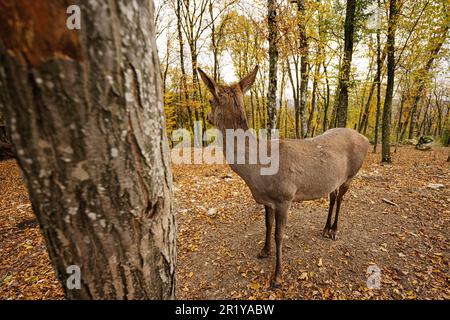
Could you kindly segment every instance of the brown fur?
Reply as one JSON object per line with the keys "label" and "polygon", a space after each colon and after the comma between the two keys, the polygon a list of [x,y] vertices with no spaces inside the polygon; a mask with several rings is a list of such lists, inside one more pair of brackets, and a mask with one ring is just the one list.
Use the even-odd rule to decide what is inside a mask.
{"label": "brown fur", "polygon": [[[330,207],[326,225],[322,235],[336,239],[338,215],[343,196],[347,191],[351,182],[361,167],[369,146],[368,139],[354,130],[345,128],[331,129],[316,137],[302,140],[286,139],[279,141],[279,171],[273,175],[260,175],[261,164],[230,164],[231,168],[244,180],[250,189],[255,200],[259,203],[265,205],[266,225],[266,242],[259,255],[260,259],[270,255],[271,247],[271,231],[275,219],[276,225],[275,235],[277,258],[275,272],[272,281],[272,286],[277,287],[282,280],[282,247],[283,235],[291,202],[316,199],[330,195]],[[223,132],[227,129],[248,129],[244,106],[244,96],[246,92],[254,82],[257,71],[257,66],[250,74],[237,83],[230,86],[219,86],[201,70],[199,70],[202,79],[213,95],[211,102],[212,111],[208,116],[208,120]],[[334,206],[337,201],[335,220],[331,227],[331,218]]]}

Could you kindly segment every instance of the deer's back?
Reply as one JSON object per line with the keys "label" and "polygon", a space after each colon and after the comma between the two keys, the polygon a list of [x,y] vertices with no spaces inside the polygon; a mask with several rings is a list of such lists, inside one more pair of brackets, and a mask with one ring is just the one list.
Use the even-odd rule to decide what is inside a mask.
{"label": "deer's back", "polygon": [[256,183],[249,185],[256,200],[264,204],[280,201],[292,201],[310,200],[324,197],[355,176],[362,165],[369,146],[368,139],[354,130],[345,128],[329,129],[323,134],[314,138],[300,140],[290,139],[280,140],[279,149],[279,169],[277,174],[270,176],[259,176]]}

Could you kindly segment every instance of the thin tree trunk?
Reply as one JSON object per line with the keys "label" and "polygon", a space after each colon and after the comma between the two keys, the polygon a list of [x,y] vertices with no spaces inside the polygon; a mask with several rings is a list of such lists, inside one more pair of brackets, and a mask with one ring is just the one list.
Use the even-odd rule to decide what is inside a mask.
{"label": "thin tree trunk", "polygon": [[269,57],[269,81],[267,97],[267,107],[268,129],[270,130],[276,128],[276,117],[277,83],[277,77],[278,51],[277,39],[278,35],[278,30],[276,18],[276,0],[268,0],[268,27]]}
{"label": "thin tree trunk", "polygon": [[327,68],[324,61],[323,65],[326,83],[326,99],[324,109],[323,129],[323,132],[325,132],[327,128],[328,117],[328,113],[330,101],[330,90],[329,81],[328,77]]}
{"label": "thin tree trunk", "polygon": [[350,77],[351,66],[353,50],[354,25],[356,4],[356,0],[348,0],[347,3],[345,24],[344,35],[344,56],[342,66],[340,73],[339,86],[339,92],[337,110],[337,118],[339,127],[345,127],[347,123],[348,103],[348,92]]}
{"label": "thin tree trunk", "polygon": [[250,90],[250,95],[251,109],[251,113],[252,125],[251,127],[256,130],[255,119],[255,108],[253,96],[253,90]]}
{"label": "thin tree trunk", "polygon": [[369,93],[369,96],[364,108],[363,108],[365,100],[366,88],[367,82],[369,81],[373,66],[373,59],[371,59],[369,70],[364,87],[361,105],[360,121],[358,123],[358,131],[360,132],[364,132],[365,135],[364,129],[367,128],[367,124],[369,115],[370,107],[374,90],[375,85],[374,82],[372,82]]}
{"label": "thin tree trunk", "polygon": [[425,108],[423,119],[419,127],[418,133],[422,132],[423,135],[425,135],[428,133],[426,128],[427,118],[429,118],[428,115],[429,108],[431,101],[431,96],[430,96],[427,101]]}
{"label": "thin tree trunk", "polygon": [[213,9],[213,1],[209,0],[209,6],[208,4],[211,23],[211,41],[213,57],[213,77],[216,82],[218,81],[219,77],[219,68],[218,55],[219,57],[218,46],[216,37],[215,18],[214,20]]}
{"label": "thin tree trunk", "polygon": [[392,162],[390,148],[391,120],[394,85],[395,67],[395,34],[397,15],[397,7],[396,0],[390,0],[389,7],[389,16],[387,40],[387,83],[385,100],[383,108],[382,138],[382,162],[388,163]]}
{"label": "thin tree trunk", "polygon": [[301,135],[303,138],[307,136],[308,128],[306,117],[307,90],[308,84],[308,44],[306,31],[305,4],[305,0],[297,0],[298,14],[298,22],[300,33],[299,35],[300,39],[300,52],[301,56],[300,67],[301,80],[300,85],[299,102],[299,114],[301,121]]}
{"label": "thin tree trunk", "polygon": [[[375,125],[374,144],[373,153],[376,153],[379,139],[378,137],[379,129],[379,125],[381,109],[381,70],[382,66],[381,53],[381,47],[380,38],[381,32],[380,25],[377,29],[376,37],[377,47],[377,68],[375,80],[376,85],[377,89],[376,98],[376,114]],[[381,0],[377,1],[378,14],[380,14],[381,6]]]}
{"label": "thin tree trunk", "polygon": [[311,137],[313,135],[313,131],[311,129],[313,119],[315,110],[316,102],[316,97],[317,85],[319,74],[319,64],[316,64],[315,69],[314,75],[313,86],[311,102],[311,110],[309,115],[308,120],[307,128],[309,133],[311,133]]}
{"label": "thin tree trunk", "polygon": [[[288,76],[291,84],[294,102],[294,112],[295,134],[296,138],[300,138],[300,125],[299,121],[300,117],[300,110],[298,93],[299,93],[298,81],[297,82],[294,82],[294,80],[290,66],[289,61],[289,59],[287,59],[287,64]],[[294,57],[294,65],[296,73],[296,75],[297,81],[298,79],[298,65]]]}
{"label": "thin tree trunk", "polygon": [[187,74],[185,69],[184,54],[184,45],[182,29],[181,3],[182,0],[177,0],[176,8],[177,22],[177,31],[179,46],[180,63],[181,73],[181,81],[182,89],[184,96],[184,104],[182,104],[186,107],[188,114],[189,126],[194,133],[194,126],[192,116],[192,111],[190,107],[188,90],[187,87]]}
{"label": "thin tree trunk", "polygon": [[279,114],[277,117],[277,127],[280,131],[281,127],[281,123],[282,119],[281,120],[281,115],[283,108],[283,102],[285,86],[286,78],[286,69],[285,62],[282,63],[281,74],[280,92],[279,101]]}
{"label": "thin tree trunk", "polygon": [[[83,22],[81,30],[64,29],[67,17],[65,3],[58,1],[3,1],[0,5],[0,95],[7,113],[7,121],[34,212],[41,227],[52,264],[68,299],[174,299],[175,288],[176,238],[176,225],[171,203],[171,175],[162,101],[160,71],[153,26],[153,6],[149,1],[139,0],[137,6],[127,6],[126,1],[106,2],[83,2],[82,8]],[[80,289],[69,289],[67,268],[73,265],[80,267]],[[101,22],[97,12],[102,12]]]}
{"label": "thin tree trunk", "polygon": [[395,152],[397,151],[397,147],[399,143],[400,134],[402,125],[402,121],[401,123],[402,118],[404,102],[405,99],[402,95],[400,103],[400,109],[399,109],[397,125],[396,132],[396,141]]}

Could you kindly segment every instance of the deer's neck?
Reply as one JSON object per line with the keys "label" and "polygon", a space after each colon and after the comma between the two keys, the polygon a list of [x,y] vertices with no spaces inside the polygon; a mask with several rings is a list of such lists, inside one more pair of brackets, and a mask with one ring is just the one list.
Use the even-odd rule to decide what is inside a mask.
{"label": "deer's neck", "polygon": [[249,129],[247,124],[244,125],[238,128],[226,129],[221,129],[223,137],[223,152],[226,159],[231,168],[235,172],[245,180],[247,179],[255,167],[255,161],[258,161],[258,154],[260,139]]}

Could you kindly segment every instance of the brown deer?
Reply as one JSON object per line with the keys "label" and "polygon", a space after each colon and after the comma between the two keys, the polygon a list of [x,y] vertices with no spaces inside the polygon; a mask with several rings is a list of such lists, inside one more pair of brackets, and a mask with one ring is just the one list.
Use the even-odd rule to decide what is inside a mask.
{"label": "brown deer", "polygon": [[[321,198],[329,195],[330,201],[327,220],[322,235],[336,240],[339,213],[344,194],[348,191],[351,182],[362,165],[369,146],[368,139],[354,130],[346,128],[335,128],[313,138],[299,140],[293,139],[285,139],[279,140],[279,169],[277,173],[272,175],[261,175],[260,170],[261,164],[230,164],[231,168],[245,181],[256,201],[265,206],[265,218],[266,232],[265,243],[258,257],[265,258],[271,254],[271,231],[275,220],[276,265],[274,274],[271,281],[271,286],[275,288],[279,287],[282,281],[282,248],[283,236],[288,214],[292,201],[296,202]],[[224,133],[226,129],[248,129],[244,106],[244,96],[255,80],[258,66],[253,71],[237,83],[229,86],[219,85],[200,69],[198,71],[203,81],[213,96],[210,100],[211,106],[211,111],[208,115],[208,121]],[[335,222],[331,225],[332,212],[336,202]],[[255,135],[253,139],[260,140]]]}

